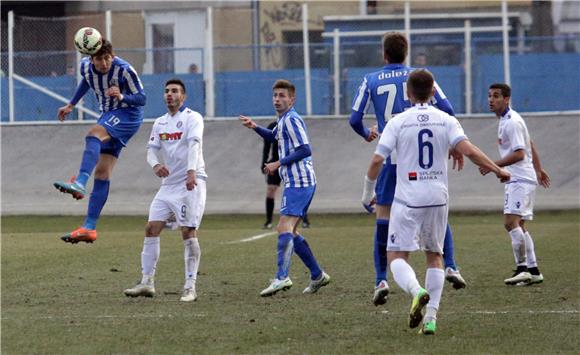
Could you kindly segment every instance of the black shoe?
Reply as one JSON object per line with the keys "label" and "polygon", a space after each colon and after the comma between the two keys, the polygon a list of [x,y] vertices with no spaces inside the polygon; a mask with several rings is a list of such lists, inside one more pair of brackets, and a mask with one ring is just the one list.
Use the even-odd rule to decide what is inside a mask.
{"label": "black shoe", "polygon": [[272,229],[272,224],[271,222],[267,222],[263,225],[262,229]]}
{"label": "black shoe", "polygon": [[306,221],[302,222],[302,228],[308,229],[309,227],[310,229],[310,223],[308,222],[304,222]]}

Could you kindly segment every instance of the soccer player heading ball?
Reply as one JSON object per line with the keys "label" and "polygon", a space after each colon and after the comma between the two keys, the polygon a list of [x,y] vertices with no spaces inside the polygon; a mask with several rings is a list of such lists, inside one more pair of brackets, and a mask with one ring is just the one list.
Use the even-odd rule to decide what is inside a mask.
{"label": "soccer player heading ball", "polygon": [[89,89],[93,90],[97,98],[101,113],[97,123],[88,130],[85,139],[85,147],[78,173],[68,181],[58,181],[53,184],[60,191],[70,194],[77,200],[84,198],[87,193],[87,183],[94,170],[94,186],[89,200],[87,215],[82,226],[63,236],[62,240],[72,243],[85,242],[92,243],[97,239],[96,225],[109,193],[110,177],[122,149],[139,129],[143,119],[143,109],[146,99],[142,84],[136,72],[128,62],[116,56],[111,43],[104,38],[100,49],[89,57],[82,58],[79,66],[82,79],[78,86],[75,94],[69,103],[58,110],[58,119],[63,122]]}

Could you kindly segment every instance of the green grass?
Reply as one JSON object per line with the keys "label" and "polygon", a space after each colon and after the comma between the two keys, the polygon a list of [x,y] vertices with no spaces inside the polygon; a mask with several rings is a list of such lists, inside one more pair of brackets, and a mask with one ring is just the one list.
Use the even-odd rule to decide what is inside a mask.
{"label": "green grass", "polygon": [[[121,292],[140,279],[140,257],[145,217],[104,217],[99,227],[99,238],[95,244],[72,245],[64,243],[57,237],[81,222],[78,217],[2,217],[2,354],[180,354],[191,353],[214,354],[300,354],[439,353],[536,354],[577,353],[579,348],[579,211],[556,213],[538,213],[529,227],[535,242],[540,267],[545,277],[543,284],[526,287],[506,287],[502,280],[511,275],[513,259],[509,237],[503,229],[501,214],[454,214],[450,219],[455,235],[456,258],[468,283],[468,289],[456,291],[446,284],[439,314],[437,335],[430,337],[421,336],[407,327],[407,313],[411,300],[391,279],[391,296],[386,306],[374,307],[371,302],[374,275],[372,257],[373,217],[365,215],[312,215],[313,228],[304,233],[321,264],[332,277],[332,283],[316,294],[305,296],[301,292],[308,282],[308,274],[298,258],[294,257],[291,275],[295,286],[289,291],[267,299],[257,296],[275,272],[275,235],[247,243],[230,244],[226,243],[262,233],[262,216],[207,216],[200,231],[202,262],[197,286],[199,298],[193,305],[178,302],[183,280],[183,246],[178,232],[163,232],[156,282],[158,296],[152,299],[128,299]],[[421,283],[424,279],[424,257],[417,253],[411,259]]]}

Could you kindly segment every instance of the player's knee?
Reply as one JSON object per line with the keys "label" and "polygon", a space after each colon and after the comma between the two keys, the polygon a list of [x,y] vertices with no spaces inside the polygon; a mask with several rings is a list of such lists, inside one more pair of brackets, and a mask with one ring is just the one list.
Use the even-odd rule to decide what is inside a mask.
{"label": "player's knee", "polygon": [[185,240],[195,238],[197,237],[196,232],[196,228],[192,227],[182,227],[182,239]]}
{"label": "player's knee", "polygon": [[509,232],[514,229],[518,227],[520,225],[516,222],[518,221],[513,221],[509,220],[511,221],[505,221],[504,224],[504,228]]}
{"label": "player's knee", "polygon": [[145,231],[145,236],[148,237],[158,237],[163,227],[161,225],[161,228],[156,224],[149,222],[146,224]]}

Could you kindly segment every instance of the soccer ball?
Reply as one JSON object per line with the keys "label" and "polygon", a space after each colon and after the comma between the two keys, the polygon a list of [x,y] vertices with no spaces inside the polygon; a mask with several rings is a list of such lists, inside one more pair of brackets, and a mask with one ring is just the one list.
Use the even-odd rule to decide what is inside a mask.
{"label": "soccer ball", "polygon": [[76,32],[74,39],[75,46],[80,53],[87,55],[92,55],[96,53],[102,46],[102,37],[100,33],[96,29],[89,27],[83,27]]}

